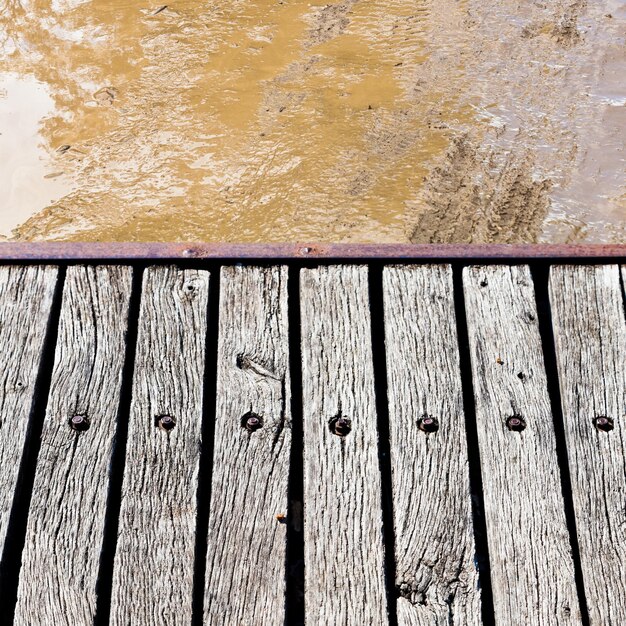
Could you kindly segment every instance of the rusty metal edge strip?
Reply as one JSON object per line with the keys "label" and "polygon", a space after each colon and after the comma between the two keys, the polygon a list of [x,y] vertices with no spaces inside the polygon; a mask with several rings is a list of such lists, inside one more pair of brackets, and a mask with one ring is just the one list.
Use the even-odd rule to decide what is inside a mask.
{"label": "rusty metal edge strip", "polygon": [[473,259],[477,260],[518,259],[626,259],[626,244],[382,244],[281,244],[177,243],[130,243],[47,242],[21,243],[0,243],[0,262],[13,261],[70,261],[93,260],[182,260],[189,259],[244,260],[365,259],[412,260]]}

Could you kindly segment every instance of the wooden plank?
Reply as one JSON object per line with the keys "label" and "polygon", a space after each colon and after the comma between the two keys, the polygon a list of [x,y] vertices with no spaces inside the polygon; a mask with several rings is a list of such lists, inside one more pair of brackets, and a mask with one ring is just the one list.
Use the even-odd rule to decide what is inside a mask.
{"label": "wooden plank", "polygon": [[[581,624],[568,531],[566,525],[558,464],[555,449],[556,443],[539,331],[532,279],[528,266],[466,267],[463,278],[476,405],[476,414],[481,463],[495,615],[497,624]],[[506,422],[511,418],[525,421],[524,431],[510,430]],[[508,422],[511,427],[517,428],[514,422]]]}
{"label": "wooden plank", "polygon": [[[33,490],[21,570],[15,618],[15,624],[86,624],[94,622],[96,604],[96,583],[103,536],[108,486],[108,472],[116,426],[124,361],[132,272],[129,267],[92,267],[77,266],[68,268],[64,289],[54,366]],[[74,427],[88,426],[88,430],[75,430],[71,425],[73,417],[84,419]]]}
{"label": "wooden plank", "polygon": [[[376,417],[370,324],[367,268],[363,266],[330,266],[301,270],[301,304],[303,383],[304,463],[305,604],[307,624],[380,625],[388,623],[384,575],[384,552],[382,532],[381,487],[378,458]],[[351,421],[351,431],[345,436],[334,435],[330,428],[331,421],[339,417]],[[348,424],[342,423],[340,430],[347,430]]]}
{"label": "wooden plank", "polygon": [[287,299],[287,268],[225,267],[221,273],[215,437],[207,556],[204,619],[205,624],[281,625],[285,623],[285,590],[286,522],[291,431]]}
{"label": "wooden plank", "polygon": [[111,602],[111,623],[115,625],[148,624],[189,625],[191,617],[197,502],[197,489],[201,436],[209,274],[205,271],[181,270],[175,267],[154,267],[144,272],[125,466]]}
{"label": "wooden plank", "polygon": [[0,271],[0,469],[0,558],[3,553],[9,520],[14,498],[20,466],[35,397],[36,386],[57,278],[57,268],[48,266],[1,266]]}
{"label": "wooden plank", "polygon": [[[626,580],[623,574],[623,566],[626,561],[626,517],[624,507],[626,500],[626,452],[624,420],[626,416],[626,326],[619,268],[615,265],[599,266],[558,266],[552,268],[550,276],[550,297],[565,430],[583,578],[591,625],[626,624]],[[597,417],[609,418],[600,421],[596,427]]]}
{"label": "wooden plank", "polygon": [[[383,273],[386,357],[387,367],[396,560],[396,587],[399,593],[397,608],[399,626],[440,624],[468,626],[482,624],[472,519],[467,448],[451,270],[449,265],[434,266],[406,266],[386,268]],[[428,433],[429,423],[438,430]]]}

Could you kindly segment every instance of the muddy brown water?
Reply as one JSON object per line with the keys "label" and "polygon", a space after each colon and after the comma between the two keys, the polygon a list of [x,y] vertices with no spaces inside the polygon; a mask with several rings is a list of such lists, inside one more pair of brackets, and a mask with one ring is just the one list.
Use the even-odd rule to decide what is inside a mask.
{"label": "muddy brown water", "polygon": [[335,3],[281,0],[217,2],[181,0],[167,4],[113,0],[0,0],[0,237],[18,240],[157,241],[486,242],[626,242],[626,5],[623,0],[533,0],[345,0]]}

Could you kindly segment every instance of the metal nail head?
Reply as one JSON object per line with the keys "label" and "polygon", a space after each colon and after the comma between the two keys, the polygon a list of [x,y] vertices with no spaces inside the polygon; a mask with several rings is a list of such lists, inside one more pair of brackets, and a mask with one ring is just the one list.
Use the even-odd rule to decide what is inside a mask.
{"label": "metal nail head", "polygon": [[332,433],[338,436],[343,437],[347,436],[351,431],[352,425],[350,419],[344,417],[336,416],[329,421],[329,427]]}
{"label": "metal nail head", "polygon": [[430,416],[425,416],[420,418],[418,422],[418,426],[421,431],[429,433],[436,432],[439,428],[439,423],[437,418]]}
{"label": "metal nail head", "polygon": [[608,432],[614,429],[614,423],[612,418],[605,416],[598,416],[594,418],[594,424],[597,430],[604,432]]}
{"label": "metal nail head", "polygon": [[523,431],[526,427],[526,423],[522,416],[514,415],[507,418],[506,423],[507,428],[511,431],[518,432]]}
{"label": "metal nail head", "polygon": [[163,415],[158,418],[158,426],[162,429],[166,431],[172,430],[175,427],[176,423],[175,419],[169,415]]}
{"label": "metal nail head", "polygon": [[69,423],[72,429],[80,432],[85,431],[89,428],[90,424],[88,417],[84,415],[75,415],[70,418]]}
{"label": "metal nail head", "polygon": [[263,424],[262,418],[259,415],[252,412],[249,412],[243,416],[242,421],[242,425],[250,434],[262,428]]}
{"label": "metal nail head", "polygon": [[345,436],[349,434],[351,430],[351,423],[349,419],[343,418],[339,418],[335,424],[335,433],[340,436]]}

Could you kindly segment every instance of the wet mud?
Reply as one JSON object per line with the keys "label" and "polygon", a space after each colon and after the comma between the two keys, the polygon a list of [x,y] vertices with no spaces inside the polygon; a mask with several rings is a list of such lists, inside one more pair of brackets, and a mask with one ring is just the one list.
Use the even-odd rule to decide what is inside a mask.
{"label": "wet mud", "polygon": [[164,241],[491,242],[626,242],[626,82],[626,5],[618,0],[561,0],[520,3],[515,0],[461,0],[298,2],[283,0],[223,3],[182,1],[166,5],[110,0],[0,0],[0,180],[5,191],[0,201],[0,237],[17,240]]}
{"label": "wet mud", "polygon": [[550,206],[549,192],[551,185],[548,179],[533,180],[532,173],[536,168],[530,153],[508,154],[499,160],[492,149],[474,144],[464,136],[454,141],[441,165],[435,168],[428,179],[423,197],[428,210],[419,212],[415,226],[409,237],[412,243],[481,242],[521,243],[535,240]]}

